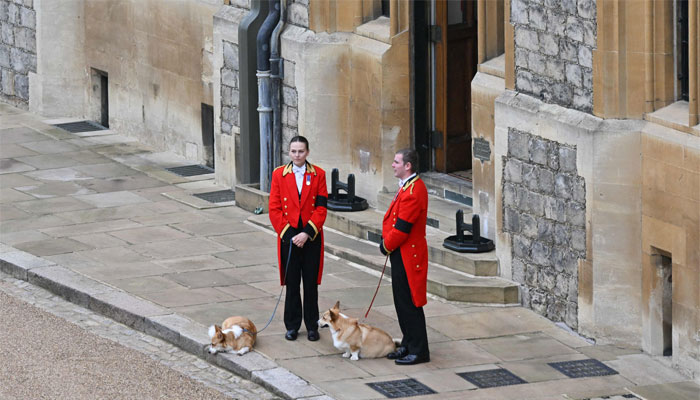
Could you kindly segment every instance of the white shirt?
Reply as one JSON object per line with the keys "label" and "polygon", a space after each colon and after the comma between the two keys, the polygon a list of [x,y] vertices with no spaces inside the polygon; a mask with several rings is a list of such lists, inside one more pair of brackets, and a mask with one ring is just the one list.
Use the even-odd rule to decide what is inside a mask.
{"label": "white shirt", "polygon": [[295,175],[296,182],[299,194],[302,190],[304,177],[306,169],[306,164],[304,164],[300,167],[295,166],[297,165],[293,165],[293,172]]}
{"label": "white shirt", "polygon": [[413,178],[418,174],[414,173],[408,177],[404,180],[399,179],[399,188],[402,188],[406,182],[410,181]]}

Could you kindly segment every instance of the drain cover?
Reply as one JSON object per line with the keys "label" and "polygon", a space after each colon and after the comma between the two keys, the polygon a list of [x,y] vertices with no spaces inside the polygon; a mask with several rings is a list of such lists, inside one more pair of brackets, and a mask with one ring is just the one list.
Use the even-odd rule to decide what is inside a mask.
{"label": "drain cover", "polygon": [[489,388],[494,387],[514,385],[527,383],[527,382],[505,369],[500,368],[498,369],[486,370],[458,373],[458,375],[468,381],[480,388]]}
{"label": "drain cover", "polygon": [[187,177],[200,175],[214,173],[214,169],[206,166],[200,165],[189,165],[185,166],[181,166],[177,167],[167,168],[167,170],[180,176]]}
{"label": "drain cover", "polygon": [[402,380],[368,383],[367,384],[368,386],[382,394],[388,398],[397,398],[431,394],[437,393],[435,391],[414,379],[406,379]]}
{"label": "drain cover", "polygon": [[618,374],[619,373],[597,360],[591,359],[585,359],[587,360],[565,361],[567,362],[547,363],[552,367],[571,378],[591,377],[613,375]]}
{"label": "drain cover", "polygon": [[76,122],[58,124],[52,125],[72,133],[78,133],[96,131],[105,130],[108,129],[94,122],[90,121],[80,121]]}
{"label": "drain cover", "polygon": [[235,192],[231,190],[223,190],[219,191],[193,194],[194,196],[212,203],[220,203],[234,201],[235,199]]}

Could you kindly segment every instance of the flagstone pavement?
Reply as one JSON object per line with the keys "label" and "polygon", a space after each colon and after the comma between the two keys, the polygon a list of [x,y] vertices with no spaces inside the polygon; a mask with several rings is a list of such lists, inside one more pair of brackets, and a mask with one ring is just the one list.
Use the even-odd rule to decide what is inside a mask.
{"label": "flagstone pavement", "polygon": [[[169,153],[158,152],[112,130],[73,134],[53,126],[40,117],[0,103],[0,253],[24,252],[151,302],[184,317],[201,330],[232,315],[246,315],[261,329],[269,318],[280,294],[274,234],[248,221],[252,214],[231,204],[199,209],[179,201],[192,193],[226,189],[215,184],[212,175],[183,179],[164,168],[189,164],[184,159]],[[458,303],[432,297],[425,308],[432,362],[414,366],[398,366],[386,359],[345,360],[333,346],[329,331],[321,329],[321,341],[308,342],[303,329],[297,342],[283,340],[282,304],[269,327],[259,334],[255,351],[313,385],[328,397],[339,399],[379,399],[387,397],[368,384],[413,378],[433,392],[417,399],[523,399],[654,398],[666,400],[700,398],[699,387],[660,358],[653,358],[634,348],[620,348],[583,339],[523,307],[489,307]],[[344,313],[357,317],[363,316],[378,282],[378,273],[330,255],[326,257],[318,304],[323,311],[339,300]],[[389,280],[385,277],[367,322],[399,337]],[[548,363],[596,359],[615,372],[611,375],[571,379]],[[505,369],[525,383],[483,389],[457,374]]]}

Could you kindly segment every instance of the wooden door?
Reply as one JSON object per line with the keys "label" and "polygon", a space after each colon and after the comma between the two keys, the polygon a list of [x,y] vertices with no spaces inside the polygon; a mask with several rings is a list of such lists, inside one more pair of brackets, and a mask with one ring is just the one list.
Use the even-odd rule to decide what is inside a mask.
{"label": "wooden door", "polygon": [[436,150],[436,169],[441,172],[449,172],[471,169],[471,98],[470,93],[471,81],[476,73],[477,65],[477,48],[476,1],[470,0],[436,0],[436,23],[442,30],[442,39],[436,46],[436,130],[442,133],[442,146]]}

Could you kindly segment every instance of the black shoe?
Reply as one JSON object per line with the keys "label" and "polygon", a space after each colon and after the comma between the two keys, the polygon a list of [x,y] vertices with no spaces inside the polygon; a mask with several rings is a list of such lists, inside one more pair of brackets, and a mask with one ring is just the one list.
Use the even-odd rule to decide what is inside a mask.
{"label": "black shoe", "polygon": [[307,336],[308,340],[311,341],[318,341],[320,338],[319,334],[317,330],[309,330]]}
{"label": "black shoe", "polygon": [[429,355],[419,355],[409,354],[404,357],[395,360],[395,364],[400,365],[413,365],[427,362],[431,361]]}
{"label": "black shoe", "polygon": [[293,341],[297,339],[298,331],[294,329],[293,329],[286,331],[285,338],[286,340]]}
{"label": "black shoe", "polygon": [[394,360],[402,358],[408,355],[408,348],[404,346],[398,346],[395,351],[388,354],[386,358]]}

